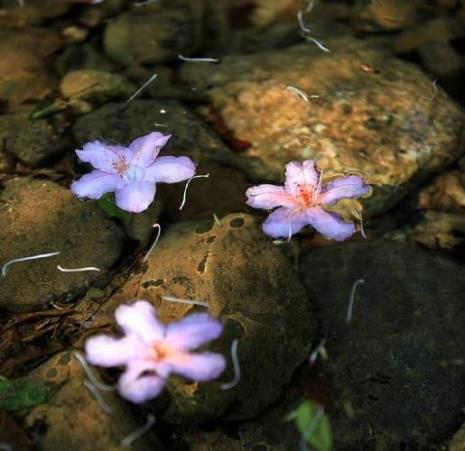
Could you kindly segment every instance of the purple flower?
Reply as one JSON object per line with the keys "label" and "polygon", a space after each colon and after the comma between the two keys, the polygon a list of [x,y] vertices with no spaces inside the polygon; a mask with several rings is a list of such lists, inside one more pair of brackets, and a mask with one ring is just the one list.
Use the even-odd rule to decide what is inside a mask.
{"label": "purple flower", "polygon": [[284,186],[279,186],[266,184],[252,187],[247,190],[247,204],[253,208],[270,209],[276,208],[265,221],[262,227],[264,232],[271,237],[290,237],[307,225],[310,225],[325,237],[339,241],[345,240],[355,232],[355,224],[346,222],[336,213],[325,211],[321,206],[334,204],[340,200],[350,198],[356,198],[369,193],[372,189],[365,184],[362,178],[356,175],[335,178],[327,182],[322,182],[322,173],[316,170],[314,161],[309,160],[301,162],[291,162],[286,165],[286,178]]}
{"label": "purple flower", "polygon": [[143,211],[150,205],[154,198],[156,190],[156,183],[160,182],[169,183],[175,183],[191,178],[195,173],[195,164],[187,157],[175,157],[169,156],[157,157],[160,149],[164,146],[170,137],[157,132],[153,132],[134,140],[128,147],[105,144],[99,141],[90,142],[84,145],[82,150],[75,150],[81,161],[92,164],[95,170],[85,175],[71,185],[71,189],[77,196],[98,199],[108,192],[115,192],[116,205],[123,210],[135,213]]}
{"label": "purple flower", "polygon": [[165,326],[157,320],[154,307],[148,301],[137,301],[131,305],[120,305],[115,312],[115,317],[126,336],[117,339],[107,335],[100,335],[88,339],[85,345],[86,357],[89,363],[106,367],[125,366],[126,370],[119,379],[118,390],[121,396],[135,403],[142,403],[157,396],[163,388],[170,374],[175,373],[196,381],[204,381],[216,378],[225,370],[225,360],[222,355],[210,352],[196,353],[188,352],[209,341],[215,339],[222,333],[223,328],[220,322],[206,313],[192,314],[181,320]]}

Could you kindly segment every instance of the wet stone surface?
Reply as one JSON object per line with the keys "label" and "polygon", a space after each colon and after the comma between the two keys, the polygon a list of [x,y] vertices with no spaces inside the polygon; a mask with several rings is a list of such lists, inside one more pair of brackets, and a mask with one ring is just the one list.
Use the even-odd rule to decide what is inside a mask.
{"label": "wet stone surface", "polygon": [[[336,404],[331,420],[337,449],[395,449],[402,444],[413,449],[434,449],[459,427],[464,389],[465,364],[463,357],[465,351],[463,322],[465,311],[462,295],[465,288],[464,268],[440,257],[435,257],[416,247],[377,240],[369,243],[352,243],[311,252],[303,259],[300,271],[321,323],[321,335],[327,339],[326,347],[330,358],[325,364],[325,370],[333,382],[332,396]],[[366,282],[357,288],[354,300],[352,321],[346,325],[346,318],[351,287],[361,277]],[[353,410],[353,418],[349,418],[346,412],[347,405]]]}
{"label": "wet stone surface", "polygon": [[30,120],[31,109],[27,108],[20,112],[14,114],[0,115],[0,141],[4,147],[5,151],[19,159],[24,164],[33,168],[49,162],[64,152],[70,141],[63,136],[63,127],[61,126],[59,117],[55,117],[53,122],[46,119]]}
{"label": "wet stone surface", "polygon": [[[430,101],[432,81],[413,65],[394,58],[361,42],[348,37],[329,40],[325,43],[332,51],[326,53],[308,44],[246,56],[226,57],[220,65],[210,67],[191,65],[182,67],[184,79],[199,90],[205,90],[209,98],[209,106],[202,111],[216,124],[222,124],[222,129],[230,141],[242,143],[242,155],[246,158],[250,175],[257,179],[281,181],[284,164],[292,160],[316,159],[327,175],[344,172],[361,173],[375,188],[375,193],[365,204],[368,215],[380,214],[394,205],[421,180],[459,157],[464,150],[463,129],[465,116],[458,106],[440,89],[434,101]],[[308,96],[308,103],[295,92],[296,88]]]}
{"label": "wet stone surface", "polygon": [[[6,275],[1,278],[0,291],[0,308],[7,311],[18,312],[46,309],[50,302],[69,301],[103,278],[119,256],[123,241],[123,235],[119,228],[94,204],[80,201],[67,189],[48,181],[17,178],[7,183],[0,196],[0,260],[2,265],[11,259],[59,251],[60,255],[48,258],[14,264],[8,268]],[[57,270],[57,265],[67,268],[75,268],[91,266],[98,267],[101,272],[90,272],[64,273]]]}
{"label": "wet stone surface", "polygon": [[[74,356],[72,351],[57,354],[33,372],[32,376],[49,383],[58,384],[59,388],[48,404],[40,405],[34,408],[29,412],[24,421],[27,428],[31,431],[36,430],[36,441],[40,450],[47,451],[53,451],[69,449],[75,451],[121,451],[129,448],[122,445],[122,440],[141,426],[132,415],[128,406],[115,392],[99,392],[105,404],[100,403],[86,386],[86,376],[80,364]],[[161,451],[162,447],[152,433],[146,433],[132,443],[130,449],[137,451]]]}
{"label": "wet stone surface", "polygon": [[[197,299],[208,304],[210,313],[221,318],[225,326],[225,332],[211,347],[228,357],[228,368],[219,382],[197,384],[173,377],[167,387],[172,401],[162,417],[167,421],[178,423],[201,423],[221,416],[230,420],[249,418],[261,412],[278,398],[285,384],[289,382],[295,370],[308,356],[311,341],[315,333],[315,323],[302,286],[292,268],[292,263],[279,253],[263,235],[255,218],[242,213],[221,218],[221,225],[208,221],[180,223],[166,231],[148,260],[148,266],[143,273],[135,276],[136,282],[128,281],[128,289],[116,295],[102,311],[107,312],[129,299],[147,299],[155,305],[161,318],[168,321],[179,319],[189,312],[206,310],[202,307],[166,301],[161,296],[173,296],[184,299]],[[231,341],[239,339],[238,354],[242,376],[240,382],[230,390],[222,390],[219,383],[232,381],[233,375],[230,353]]]}

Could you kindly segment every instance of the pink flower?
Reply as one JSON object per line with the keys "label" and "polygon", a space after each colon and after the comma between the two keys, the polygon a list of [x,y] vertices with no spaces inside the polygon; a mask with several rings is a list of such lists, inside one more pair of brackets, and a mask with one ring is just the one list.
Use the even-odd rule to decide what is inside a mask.
{"label": "pink flower", "polygon": [[126,370],[119,379],[118,390],[121,396],[135,403],[142,403],[159,395],[171,373],[175,373],[196,381],[207,381],[218,377],[225,369],[225,360],[222,355],[210,352],[196,353],[188,352],[207,342],[219,337],[223,329],[221,323],[206,313],[192,314],[181,320],[165,326],[157,320],[154,307],[148,301],[137,301],[131,305],[120,305],[115,312],[115,319],[126,335],[118,339],[107,335],[99,335],[88,339],[85,345],[86,357],[89,363],[106,367],[125,366]]}
{"label": "pink flower", "polygon": [[316,170],[314,161],[308,160],[301,162],[291,162],[286,165],[286,178],[284,187],[266,184],[252,187],[247,190],[247,204],[253,208],[270,209],[278,208],[269,215],[262,227],[264,232],[271,237],[290,237],[307,225],[310,225],[325,237],[339,241],[345,240],[355,232],[354,224],[343,221],[338,214],[325,211],[321,206],[334,204],[342,199],[351,198],[356,198],[369,193],[371,188],[365,184],[360,176],[350,176],[336,178],[326,183],[322,181],[322,174]]}
{"label": "pink flower", "polygon": [[175,183],[191,178],[195,173],[195,164],[187,157],[175,157],[169,156],[157,157],[160,150],[166,143],[171,136],[154,132],[136,139],[127,147],[105,144],[99,141],[90,142],[84,145],[82,150],[75,150],[81,161],[91,164],[96,169],[72,184],[71,189],[77,196],[98,199],[108,192],[115,192],[116,205],[122,209],[133,213],[137,213],[147,209],[155,197],[156,182]]}

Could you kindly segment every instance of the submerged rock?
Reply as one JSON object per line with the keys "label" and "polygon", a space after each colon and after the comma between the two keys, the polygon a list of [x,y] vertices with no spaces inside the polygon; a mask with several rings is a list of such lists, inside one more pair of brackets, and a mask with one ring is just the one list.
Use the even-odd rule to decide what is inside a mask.
{"label": "submerged rock", "polygon": [[[116,295],[102,310],[108,313],[121,303],[134,299],[146,299],[154,304],[161,318],[166,321],[179,319],[189,313],[205,310],[205,307],[167,301],[162,296],[173,296],[183,299],[194,299],[207,303],[209,312],[221,318],[225,325],[225,332],[210,348],[224,354],[228,362],[227,370],[218,382],[194,383],[175,377],[171,378],[167,386],[171,401],[162,415],[167,421],[177,423],[201,423],[222,415],[231,420],[249,418],[261,412],[278,398],[284,385],[289,382],[295,370],[308,356],[311,341],[315,333],[315,323],[304,291],[289,262],[262,233],[255,219],[250,215],[236,214],[221,218],[221,225],[210,221],[181,223],[172,227],[164,234],[148,260],[148,265],[142,274],[137,274],[128,283],[128,289]],[[230,356],[231,342],[239,339],[238,350],[241,377],[236,386],[224,391],[219,383],[232,381],[234,375]]]}
{"label": "submerged rock", "polygon": [[[153,3],[142,7],[134,8],[127,12],[120,15],[106,26],[104,37],[104,47],[107,55],[116,61],[125,65],[161,63],[177,59],[178,54],[195,51],[199,44],[200,36],[199,22],[195,18],[196,11],[191,2],[176,1],[157,4]],[[201,4],[196,2],[197,7]]]}
{"label": "submerged rock", "polygon": [[419,191],[416,197],[416,208],[424,214],[416,225],[407,230],[406,234],[414,240],[432,249],[445,249],[449,250],[463,243],[465,234],[465,171],[462,169],[449,171],[441,174],[436,177]]}
{"label": "submerged rock", "polygon": [[48,30],[31,28],[25,32],[19,33],[15,31],[0,28],[0,53],[2,57],[0,61],[0,99],[8,102],[11,108],[30,100],[39,100],[44,98],[53,91],[54,80],[45,67],[43,59],[58,50],[63,44],[61,37],[56,32]]}
{"label": "submerged rock", "polygon": [[[300,269],[310,297],[315,304],[329,356],[324,366],[328,375],[333,381],[333,395],[336,405],[331,421],[335,438],[335,449],[397,449],[402,446],[408,449],[435,449],[458,428],[462,414],[465,383],[465,330],[463,326],[465,307],[462,295],[465,289],[465,269],[447,260],[432,256],[416,247],[381,241],[353,243],[314,251],[305,256]],[[346,319],[351,288],[359,278],[364,278],[364,285],[359,286],[354,297],[352,320],[347,324]],[[346,412],[352,412],[352,419]]]}
{"label": "submerged rock", "polygon": [[217,66],[187,65],[183,67],[183,77],[199,90],[205,89],[209,98],[209,108],[204,111],[216,125],[222,125],[223,133],[231,143],[240,142],[242,154],[249,164],[249,172],[257,179],[281,181],[285,164],[291,160],[316,159],[327,175],[344,172],[360,173],[375,187],[374,195],[363,203],[371,215],[378,214],[392,207],[409,190],[428,175],[456,159],[463,151],[463,132],[465,117],[460,108],[440,89],[435,99],[431,101],[432,82],[415,66],[394,58],[359,41],[346,37],[329,40],[324,43],[332,52],[326,53],[309,43],[285,49],[247,56],[227,57]]}
{"label": "submerged rock", "polygon": [[[0,261],[2,265],[13,259],[53,252],[61,252],[56,256],[12,265],[2,279],[0,286],[0,309],[15,312],[23,312],[44,309],[53,301],[69,301],[106,275],[108,269],[118,258],[122,245],[122,234],[118,227],[93,203],[86,203],[77,199],[69,190],[49,181],[18,178],[7,183],[0,196]],[[58,264],[66,268],[76,268],[90,266],[98,267],[100,272],[91,271],[71,273],[60,272],[57,268]]]}
{"label": "submerged rock", "polygon": [[[100,392],[99,394],[105,404],[102,406],[93,394],[84,384],[86,380],[85,374],[80,364],[71,352],[63,352],[55,356],[34,371],[31,376],[47,382],[61,385],[58,391],[48,403],[36,406],[27,415],[24,420],[26,427],[35,432],[38,448],[42,451],[55,451],[69,449],[75,451],[122,451],[129,448],[121,442],[127,437],[143,425],[136,422],[128,407],[115,392]],[[158,451],[162,449],[161,445],[151,432],[147,432],[131,443],[130,449],[137,451]]]}
{"label": "submerged rock", "polygon": [[137,89],[135,85],[130,82],[124,77],[118,74],[99,70],[87,69],[82,69],[67,73],[60,82],[60,90],[63,96],[67,99],[73,98],[98,103],[103,103],[111,100],[126,99]]}
{"label": "submerged rock", "polygon": [[25,165],[33,168],[41,165],[64,151],[65,147],[69,143],[63,137],[63,131],[46,119],[29,120],[30,111],[27,110],[16,113],[4,115],[0,115],[0,141],[8,152],[16,157]]}

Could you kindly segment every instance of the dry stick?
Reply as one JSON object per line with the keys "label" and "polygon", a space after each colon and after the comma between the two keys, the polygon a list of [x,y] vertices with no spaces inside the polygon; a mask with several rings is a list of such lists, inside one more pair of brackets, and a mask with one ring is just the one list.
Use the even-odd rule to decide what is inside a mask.
{"label": "dry stick", "polygon": [[40,318],[52,316],[63,316],[74,312],[75,310],[72,308],[64,308],[60,311],[42,311],[30,313],[23,316],[17,318],[11,322],[6,324],[0,331],[2,333],[23,322]]}
{"label": "dry stick", "polygon": [[86,388],[90,391],[97,401],[103,411],[108,414],[112,413],[113,409],[109,406],[100,393],[95,385],[93,385],[90,381],[86,380],[83,383]]}
{"label": "dry stick", "polygon": [[60,254],[60,252],[52,252],[50,253],[40,254],[26,257],[16,258],[18,259],[13,259],[9,261],[2,266],[2,276],[5,276],[7,272],[7,268],[14,263],[28,261],[55,256]]}
{"label": "dry stick", "polygon": [[239,383],[241,376],[240,366],[238,360],[237,351],[239,340],[235,339],[232,343],[231,348],[231,357],[233,362],[234,374],[233,380],[227,383],[221,384],[221,388],[224,390],[228,390],[233,388]]}
{"label": "dry stick", "polygon": [[195,175],[189,178],[187,182],[186,183],[183,194],[183,198],[180,206],[179,209],[180,211],[184,207],[186,200],[187,194],[187,190],[190,183],[193,179],[198,178],[208,178],[210,174],[208,172],[207,174],[199,175]]}
{"label": "dry stick", "polygon": [[354,283],[351,289],[348,308],[346,318],[346,325],[347,323],[348,325],[352,318],[352,315],[354,300],[355,293],[358,286],[365,283],[365,279],[359,279],[354,282]]}
{"label": "dry stick", "polygon": [[220,61],[219,59],[213,58],[196,58],[186,57],[180,54],[179,53],[178,58],[181,60],[187,62],[202,62],[215,63],[219,63]]}
{"label": "dry stick", "polygon": [[205,307],[209,308],[209,304],[200,301],[194,300],[189,300],[177,298],[176,297],[163,295],[161,298],[164,300],[171,302],[187,304],[196,305]]}
{"label": "dry stick", "polygon": [[154,80],[156,79],[158,75],[156,74],[154,74],[133,94],[126,100],[126,104],[127,103],[131,101],[144,89]]}
{"label": "dry stick", "polygon": [[136,440],[149,431],[153,427],[156,422],[156,417],[152,414],[148,414],[146,423],[138,429],[134,431],[124,438],[121,442],[121,446],[127,448]]}
{"label": "dry stick", "polygon": [[143,259],[142,262],[146,262],[149,256],[157,244],[161,233],[161,228],[160,224],[156,223],[154,225],[153,223],[153,228],[157,228],[157,235],[154,242],[151,246],[146,254]]}
{"label": "dry stick", "polygon": [[87,362],[84,357],[81,353],[76,351],[76,352],[72,353],[79,362],[83,368],[90,381],[95,388],[99,390],[106,391],[114,391],[116,388],[116,386],[110,386],[99,381],[93,373]]}
{"label": "dry stick", "polygon": [[72,268],[64,268],[60,265],[57,265],[57,269],[62,272],[69,273],[76,272],[95,271],[99,272],[101,270],[100,269],[96,267],[92,267]]}

